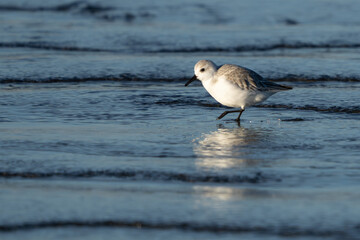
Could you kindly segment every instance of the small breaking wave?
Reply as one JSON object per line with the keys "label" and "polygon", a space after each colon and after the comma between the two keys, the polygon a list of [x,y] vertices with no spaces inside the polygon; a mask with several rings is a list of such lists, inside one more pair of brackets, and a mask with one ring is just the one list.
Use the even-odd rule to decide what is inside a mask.
{"label": "small breaking wave", "polygon": [[[0,79],[0,84],[23,83],[69,83],[73,82],[75,83],[88,82],[111,81],[125,81],[152,82],[167,82],[169,83],[174,82],[185,83],[190,77],[167,78],[150,76],[148,77],[141,75],[134,74],[130,73],[121,73],[117,75],[109,75],[81,77],[74,77],[66,78],[64,77],[39,79],[39,78],[34,79],[30,78],[19,79],[13,78],[6,78]],[[330,76],[308,77],[293,75],[287,75],[287,76],[276,78],[267,78],[271,81],[276,82],[312,83],[310,82],[356,82],[354,83],[360,82],[360,77],[348,77]]]}
{"label": "small breaking wave", "polygon": [[61,12],[65,12],[75,10],[82,12],[94,13],[106,11],[115,9],[112,7],[106,7],[96,4],[84,3],[86,2],[80,1],[73,1],[75,2],[71,2],[63,4],[52,6],[28,6],[6,5],[0,5],[0,11],[14,11],[29,12],[48,11]]}
{"label": "small breaking wave", "polygon": [[129,12],[125,12],[118,14],[111,14],[108,12],[115,10],[119,10],[118,8],[111,6],[104,6],[99,4],[93,3],[87,3],[83,1],[76,1],[68,3],[52,6],[28,6],[6,5],[0,5],[0,11],[30,12],[71,12],[77,14],[83,14],[88,16],[92,16],[98,19],[107,21],[111,21],[120,20],[130,23],[137,19],[145,19],[147,20],[156,16],[152,13],[145,11],[138,13]]}
{"label": "small breaking wave", "polygon": [[180,53],[203,52],[240,52],[263,51],[267,51],[279,49],[309,49],[322,48],[326,49],[331,48],[360,48],[360,43],[315,43],[297,42],[292,43],[278,43],[267,45],[246,45],[234,47],[206,47],[202,48],[198,47],[190,48],[181,48],[175,49],[165,48],[150,52],[169,53]]}
{"label": "small breaking wave", "polygon": [[10,78],[0,79],[0,84],[8,84],[15,83],[13,84],[28,83],[35,83],[39,84],[44,83],[44,84],[53,83],[70,83],[93,82],[101,82],[105,81],[124,82],[132,82],[130,81],[139,82],[186,82],[186,78],[178,78],[174,79],[166,78],[147,78],[133,74],[127,73],[123,73],[118,75],[98,76],[80,77],[64,78],[58,77],[60,78],[34,79],[18,79]]}
{"label": "small breaking wave", "polygon": [[[264,108],[284,109],[291,110],[303,110],[320,112],[327,113],[337,113],[356,114],[360,114],[360,106],[346,107],[336,106],[322,107],[312,106],[314,105],[297,106],[282,104],[260,104],[253,107]],[[165,98],[155,101],[155,104],[166,105],[195,105],[203,107],[212,107],[210,108],[222,107],[221,104],[209,102],[204,100],[200,100],[186,97],[188,98],[179,98],[175,99]],[[296,118],[294,119],[283,120],[285,121],[305,121],[301,118]]]}
{"label": "small breaking wave", "polygon": [[0,48],[26,48],[41,49],[46,50],[65,51],[69,51],[88,52],[116,52],[116,50],[112,50],[95,48],[82,47],[70,46],[62,46],[50,44],[46,42],[4,42],[0,43]]}
{"label": "small breaking wave", "polygon": [[273,108],[282,109],[301,110],[307,110],[319,112],[330,113],[340,113],[355,114],[359,114],[360,112],[360,107],[356,106],[352,107],[343,107],[337,106],[323,107],[319,107],[310,105],[300,106],[287,105],[283,104],[259,104],[261,105],[256,105],[256,107],[263,108]]}
{"label": "small breaking wave", "polygon": [[198,173],[198,174],[167,172],[135,170],[118,170],[114,171],[106,170],[99,170],[97,171],[89,170],[87,171],[59,172],[10,172],[4,171],[0,172],[0,178],[17,178],[36,179],[57,177],[66,178],[82,178],[105,177],[110,177],[119,179],[134,180],[166,181],[192,182],[215,183],[254,183],[252,184],[261,183],[270,180],[277,180],[271,177],[266,177],[260,171],[252,175],[229,175],[207,174]]}
{"label": "small breaking wave", "polygon": [[[268,45],[247,45],[232,47],[206,47],[202,48],[198,47],[166,48],[162,48],[154,50],[141,50],[141,52],[148,53],[187,53],[210,52],[245,52],[268,51],[280,49],[332,49],[347,48],[351,49],[356,48],[360,48],[360,43],[316,43],[298,42],[293,43],[276,43]],[[0,48],[28,48],[48,50],[61,51],[68,51],[91,52],[110,52],[114,53],[123,52],[123,50],[117,49],[99,48],[95,48],[76,46],[63,46],[49,43],[45,42],[0,42]],[[135,16],[131,14],[126,14],[123,16],[116,16],[104,15],[100,18],[111,21],[120,18],[129,19],[125,21],[133,21],[131,19],[135,18]],[[137,52],[139,50],[132,49],[131,51]]]}
{"label": "small breaking wave", "polygon": [[23,230],[29,230],[49,228],[80,227],[85,227],[98,228],[102,227],[121,228],[138,228],[164,230],[176,229],[178,230],[198,232],[225,233],[236,233],[240,234],[245,233],[252,233],[272,235],[297,237],[302,236],[325,237],[339,237],[343,238],[350,237],[354,234],[358,234],[359,230],[359,226],[348,227],[343,229],[336,229],[327,228],[323,229],[314,227],[315,228],[305,228],[297,226],[293,226],[290,224],[277,227],[272,226],[246,225],[225,225],[213,223],[207,224],[187,221],[169,222],[160,222],[142,221],[120,220],[114,219],[116,220],[90,220],[86,221],[76,220],[57,220],[28,223],[14,224],[6,224],[0,225],[0,232],[11,232]]}

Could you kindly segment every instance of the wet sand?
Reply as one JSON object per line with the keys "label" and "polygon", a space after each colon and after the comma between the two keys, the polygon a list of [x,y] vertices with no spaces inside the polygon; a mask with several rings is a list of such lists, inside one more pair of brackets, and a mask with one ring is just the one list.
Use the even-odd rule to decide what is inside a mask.
{"label": "wet sand", "polygon": [[[359,2],[354,0],[340,1],[231,1],[219,6],[219,2],[210,0],[205,3],[194,1],[169,2],[164,0],[148,1],[43,1],[3,0],[0,4],[0,193],[0,239],[240,239],[357,239],[360,233],[359,185],[360,121]],[[215,120],[226,108],[214,101],[198,82],[185,89],[184,84],[193,74],[193,66],[200,59],[210,59],[219,64],[231,63],[251,68],[269,80],[294,87],[291,91],[277,93],[260,105],[248,109],[243,113],[240,125],[233,121],[237,116],[230,114],[220,121]]]}
{"label": "wet sand", "polygon": [[[279,236],[286,238],[290,235],[307,239],[327,237],[354,236],[358,233],[359,212],[356,208],[359,195],[358,186],[359,177],[357,157],[359,153],[357,133],[359,113],[328,108],[325,112],[314,108],[323,108],[322,102],[301,102],[305,90],[308,100],[336,90],[340,84],[332,83],[331,87],[304,88],[297,86],[290,92],[276,94],[266,102],[283,107],[253,107],[245,111],[240,127],[228,116],[222,122],[214,119],[225,109],[216,104],[199,85],[185,89],[182,82],[131,82],[13,84],[2,89],[1,111],[6,113],[1,125],[1,187],[5,193],[0,199],[2,207],[0,231],[5,240],[24,236],[60,238],[63,234],[76,235],[84,232],[95,233],[88,238],[95,239],[103,232],[107,236],[121,236],[143,238],[149,234],[153,237],[176,234],[185,238],[202,237],[222,237],[235,238],[251,234],[250,238]],[[355,88],[346,88],[341,91],[348,97]],[[293,102],[288,106],[289,93]],[[142,234],[131,229],[141,229]],[[334,98],[328,93],[329,101]],[[341,109],[353,109],[345,106]]]}

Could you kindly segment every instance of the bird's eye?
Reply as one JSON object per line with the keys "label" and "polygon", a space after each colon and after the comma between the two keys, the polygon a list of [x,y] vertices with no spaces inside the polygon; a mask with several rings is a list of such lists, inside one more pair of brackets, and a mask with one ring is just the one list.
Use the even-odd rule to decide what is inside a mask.
{"label": "bird's eye", "polygon": [[205,70],[205,68],[201,68],[200,71],[200,72],[204,72]]}

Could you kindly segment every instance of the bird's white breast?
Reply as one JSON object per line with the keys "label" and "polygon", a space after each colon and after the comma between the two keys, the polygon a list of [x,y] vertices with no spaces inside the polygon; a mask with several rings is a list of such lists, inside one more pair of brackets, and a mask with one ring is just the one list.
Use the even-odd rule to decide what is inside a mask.
{"label": "bird's white breast", "polygon": [[221,77],[217,79],[210,79],[206,81],[202,81],[204,87],[209,93],[212,97],[220,103],[226,106],[232,107],[236,107],[244,109],[244,108],[266,100],[272,93],[250,90],[246,90],[242,89],[237,85],[229,81],[225,78]]}

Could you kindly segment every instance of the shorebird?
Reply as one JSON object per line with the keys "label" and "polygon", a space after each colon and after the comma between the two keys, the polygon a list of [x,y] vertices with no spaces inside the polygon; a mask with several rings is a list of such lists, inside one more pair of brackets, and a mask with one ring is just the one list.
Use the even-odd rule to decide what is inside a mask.
{"label": "shorebird", "polygon": [[246,108],[262,102],[277,92],[292,89],[292,87],[276,84],[265,79],[254,71],[237,65],[229,64],[218,66],[213,62],[209,60],[201,60],[195,64],[194,70],[195,74],[184,86],[187,86],[192,82],[196,80],[200,80],[203,86],[213,98],[223,105],[235,108],[241,108],[238,110],[224,111],[217,119],[221,119],[229,113],[240,112],[236,120],[239,123],[241,115]]}

